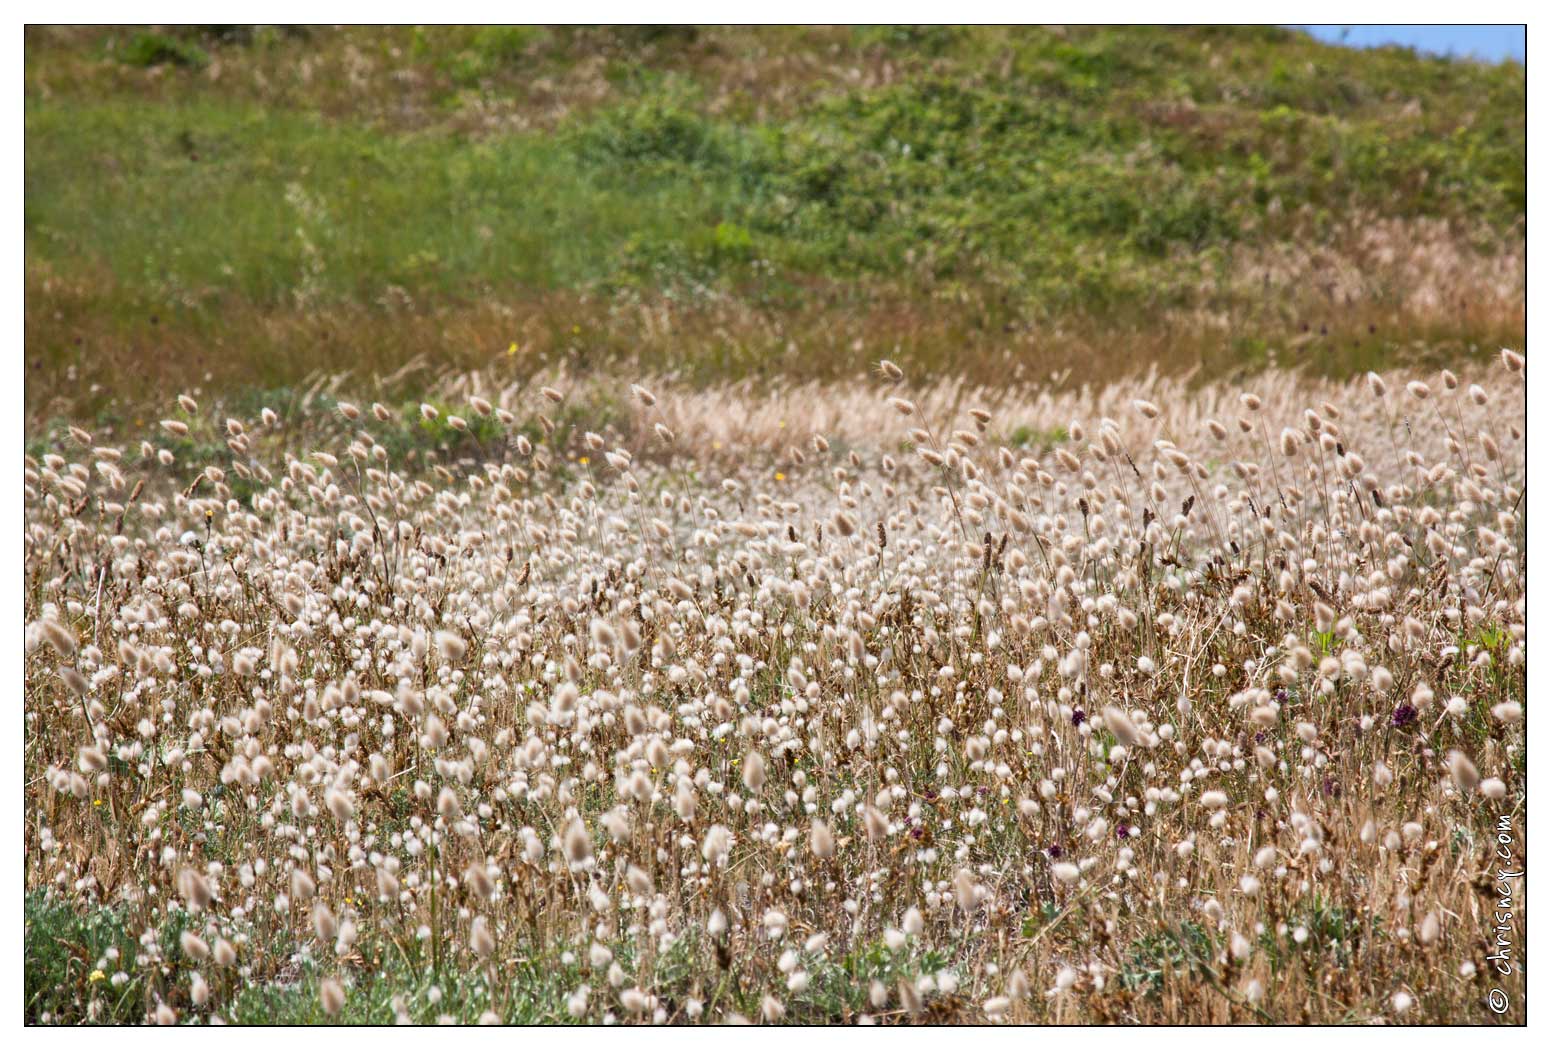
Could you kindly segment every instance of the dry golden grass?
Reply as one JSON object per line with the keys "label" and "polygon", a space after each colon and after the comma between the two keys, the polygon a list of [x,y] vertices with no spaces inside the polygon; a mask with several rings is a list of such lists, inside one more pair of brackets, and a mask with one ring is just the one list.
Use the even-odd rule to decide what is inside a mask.
{"label": "dry golden grass", "polygon": [[[235,418],[192,399],[160,408],[166,422],[111,444],[81,429],[57,434],[26,476],[26,880],[29,891],[83,913],[111,906],[140,940],[116,958],[88,959],[48,1020],[110,1017],[127,989],[131,1016],[151,1021],[255,1018],[255,996],[303,996],[287,1018],[624,1021],[1485,1022],[1492,987],[1524,1018],[1524,977],[1491,968],[1499,821],[1524,829],[1523,359],[1508,356],[1481,375],[1394,375],[1343,385],[1275,373],[1240,388],[1150,379],[1039,395],[898,378],[892,365],[840,385],[695,389],[664,379],[610,385],[622,406],[597,435],[547,425],[600,395],[553,372],[516,386],[476,373],[444,379],[424,411],[455,434],[500,426],[506,439],[422,470],[396,462],[371,399],[340,403],[335,421]],[[220,433],[230,453],[189,460],[190,438]]]}

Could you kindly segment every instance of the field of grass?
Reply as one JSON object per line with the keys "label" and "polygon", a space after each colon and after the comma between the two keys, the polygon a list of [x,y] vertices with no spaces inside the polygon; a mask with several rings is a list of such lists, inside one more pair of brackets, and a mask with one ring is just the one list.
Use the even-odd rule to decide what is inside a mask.
{"label": "field of grass", "polygon": [[1484,1022],[1524,1018],[1523,969],[1500,978],[1491,964],[1499,863],[1521,858],[1525,795],[1524,361],[1505,352],[1497,371],[1337,383],[1267,373],[1246,389],[1162,379],[1066,394],[907,381],[886,361],[875,376],[796,389],[700,388],[657,377],[635,387],[549,375],[501,388],[477,373],[450,380],[424,405],[355,404],[345,383],[279,407],[181,397],[121,445],[79,427],[50,433],[26,470],[26,1017],[31,1021],[559,1021]]}
{"label": "field of grass", "polygon": [[1482,1023],[1525,1020],[1525,973],[1493,966],[1498,902],[1524,903],[1498,869],[1522,863],[1526,797],[1525,362],[1524,310],[1524,68],[1335,49],[1274,29],[615,28],[207,27],[27,29],[24,651],[25,1017],[29,1023],[617,1022]]}
{"label": "field of grass", "polygon": [[1524,71],[1386,51],[1350,52],[1277,29],[699,29],[205,29],[29,28],[25,55],[28,410],[32,419],[95,415],[111,426],[191,375],[223,389],[293,387],[322,372],[381,378],[419,360],[432,369],[500,365],[519,378],[559,365],[669,373],[697,386],[757,376],[848,377],[886,353],[923,376],[1077,384],[1132,371],[1140,361],[1209,378],[1288,363],[1339,377],[1389,365],[1456,364],[1523,341]]}

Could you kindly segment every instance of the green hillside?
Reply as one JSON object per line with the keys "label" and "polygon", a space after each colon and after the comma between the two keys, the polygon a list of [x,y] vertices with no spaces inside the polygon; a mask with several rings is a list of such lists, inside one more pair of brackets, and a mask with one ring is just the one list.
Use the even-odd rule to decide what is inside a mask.
{"label": "green hillside", "polygon": [[384,375],[411,361],[531,370],[564,359],[583,369],[628,360],[698,382],[760,374],[851,374],[884,352],[922,373],[956,370],[979,380],[1089,380],[1151,363],[1210,374],[1290,362],[1333,373],[1399,361],[1456,358],[1524,340],[1525,70],[1385,50],[1345,51],[1281,29],[672,29],[309,29],[203,26],[197,29],[28,29],[24,51],[28,412],[94,411],[202,381],[285,387],[318,368]]}

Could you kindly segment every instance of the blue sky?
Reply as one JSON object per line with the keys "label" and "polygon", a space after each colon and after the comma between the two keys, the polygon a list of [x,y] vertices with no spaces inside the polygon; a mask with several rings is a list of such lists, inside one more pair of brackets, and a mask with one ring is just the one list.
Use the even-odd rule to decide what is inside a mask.
{"label": "blue sky", "polygon": [[1321,40],[1361,47],[1401,44],[1431,53],[1496,61],[1513,59],[1521,63],[1525,61],[1526,48],[1524,27],[1519,25],[1301,25],[1296,27],[1307,31]]}

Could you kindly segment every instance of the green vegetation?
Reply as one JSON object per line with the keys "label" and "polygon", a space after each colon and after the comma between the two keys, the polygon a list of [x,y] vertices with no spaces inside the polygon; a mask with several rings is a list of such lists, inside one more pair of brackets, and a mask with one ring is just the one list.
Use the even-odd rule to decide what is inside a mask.
{"label": "green vegetation", "polygon": [[1142,989],[1155,996],[1163,987],[1166,980],[1180,974],[1211,973],[1211,964],[1217,947],[1210,932],[1193,922],[1185,921],[1177,929],[1167,928],[1138,940],[1130,946],[1127,967],[1120,973],[1119,980],[1127,989]]}
{"label": "green vegetation", "polygon": [[134,978],[116,986],[109,980],[114,969],[99,967],[97,961],[114,949],[122,958],[133,959],[138,948],[134,937],[127,932],[122,912],[106,909],[80,912],[39,892],[29,892],[24,898],[25,950],[25,1019],[31,1025],[46,1017],[55,1022],[82,1021],[84,1006],[95,996],[103,1002],[96,1022],[130,1024],[141,1021],[144,1013],[144,972],[136,968]]}
{"label": "green vegetation", "polygon": [[131,38],[124,52],[123,61],[132,66],[148,68],[168,63],[183,66],[202,68],[208,65],[209,57],[204,50],[189,42],[157,33],[140,33]]}
{"label": "green vegetation", "polygon": [[[316,29],[205,27],[185,30],[35,29],[27,33],[25,90],[29,409],[36,415],[82,395],[64,387],[67,368],[124,396],[163,390],[188,368],[190,347],[219,345],[208,370],[242,383],[295,384],[314,368],[390,372],[418,353],[441,365],[484,361],[520,338],[517,371],[580,357],[583,367],[631,354],[709,382],[762,370],[817,375],[851,372],[880,342],[917,370],[1005,380],[1013,353],[1036,379],[1065,366],[1074,382],[1147,361],[1214,372],[1307,360],[1329,373],[1523,339],[1524,68],[1333,48],[1285,30],[1104,28],[1037,30],[877,27],[846,29]],[[665,310],[674,331],[642,336],[638,311]],[[175,356],[125,378],[126,342],[140,359]],[[1439,287],[1419,305],[1417,284]]]}
{"label": "green vegetation", "polygon": [[[331,973],[305,953],[286,965],[296,946],[262,953],[267,968],[254,981],[234,983],[220,1016],[228,1023],[271,1025],[342,1024],[394,1024],[400,1009],[416,1024],[433,1024],[444,1017],[471,1024],[490,1011],[504,1024],[572,1024],[566,1000],[591,975],[578,953],[551,951],[506,961],[498,987],[482,969],[461,964],[439,970],[387,942],[357,948],[358,962],[342,1015],[332,1019],[324,1013],[318,987]],[[151,977],[157,969],[125,965],[141,950],[125,908],[79,908],[34,890],[25,896],[25,1014],[28,1024],[140,1024],[162,1002],[186,1017],[203,1019],[212,1012],[189,1001],[187,988],[193,972],[202,971],[211,982],[224,982],[221,968],[191,963],[178,948],[179,935],[190,923],[183,912],[165,918],[156,928],[156,941],[164,963],[159,979]],[[907,952],[869,941],[836,958],[805,952],[799,957],[814,979],[808,990],[789,1005],[789,1020],[814,1024],[848,1022],[872,1009],[866,1000],[870,981],[880,980],[892,986],[906,975],[951,971],[947,951]],[[706,986],[704,975],[696,973],[697,952],[688,939],[652,959],[641,976],[661,992],[678,1022],[692,999],[703,1007],[757,1016],[761,998],[742,988],[738,967]],[[952,1004],[936,1006],[936,1021],[952,1018]],[[628,951],[618,957],[635,972],[641,963]],[[117,949],[117,960],[103,958]]]}
{"label": "green vegetation", "polygon": [[[205,1015],[189,1002],[186,987],[194,965],[178,951],[178,937],[188,920],[181,914],[166,918],[157,929],[157,942],[167,966],[155,988],[149,987],[148,969],[127,964],[142,950],[129,928],[125,909],[78,909],[35,891],[25,895],[26,946],[25,979],[27,1022],[137,1024],[161,1001],[179,1011]],[[348,1000],[348,1012],[337,1021],[342,1024],[392,1024],[396,1018],[392,998],[401,996],[410,1018],[428,1025],[444,1014],[471,1023],[485,1010],[496,1010],[507,1024],[566,1022],[565,997],[578,982],[578,969],[554,959],[528,961],[522,968],[522,982],[494,993],[479,972],[449,967],[439,974],[399,955],[382,954],[379,970],[364,973]],[[326,975],[308,958],[288,973],[271,980],[240,984],[222,1017],[239,1024],[319,1024],[329,1021],[319,1004],[318,985]],[[203,967],[211,980],[218,981],[219,968]],[[118,950],[117,960],[103,958],[111,950]],[[117,985],[112,978],[118,970],[124,973]]]}

